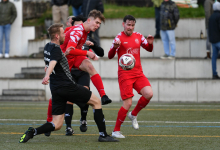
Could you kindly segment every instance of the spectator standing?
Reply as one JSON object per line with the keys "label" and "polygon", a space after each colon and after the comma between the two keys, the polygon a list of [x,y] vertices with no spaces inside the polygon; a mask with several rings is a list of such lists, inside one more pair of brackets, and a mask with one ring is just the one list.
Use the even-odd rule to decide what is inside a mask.
{"label": "spectator standing", "polygon": [[3,39],[5,36],[5,55],[4,53],[5,58],[9,58],[10,44],[10,38],[11,24],[13,23],[17,16],[17,12],[15,6],[12,2],[10,2],[7,0],[2,0],[0,3],[0,13],[1,17],[0,22],[0,58],[3,57]]}
{"label": "spectator standing", "polygon": [[155,10],[155,23],[156,33],[154,37],[156,39],[160,39],[161,38],[160,35],[160,10],[161,6],[160,8],[162,2],[164,1],[162,0],[152,0],[153,4],[154,2]]}
{"label": "spectator standing", "polygon": [[211,42],[212,46],[213,53],[212,56],[212,69],[213,79],[220,79],[216,70],[216,63],[219,51],[220,51],[220,0],[219,0],[213,4],[213,11],[214,11],[212,15],[210,16],[209,21],[209,29],[208,27],[209,35],[209,41]]}
{"label": "spectator standing", "polygon": [[72,12],[74,16],[77,16],[81,14],[82,7],[83,1],[84,0],[69,0],[69,5],[73,6],[72,7]]}
{"label": "spectator standing", "polygon": [[[104,8],[102,0],[83,0],[82,11],[82,13],[84,17],[88,17],[89,12],[94,9],[98,10],[102,13],[104,13]],[[94,35],[94,39],[96,43],[100,46],[99,32],[99,28],[94,32],[90,32],[89,35],[90,39],[92,37],[92,33]]]}
{"label": "spectator standing", "polygon": [[[160,18],[160,26],[161,30],[160,31],[161,37],[164,47],[165,55],[162,56],[161,59],[175,59],[176,50],[175,33],[175,29],[177,25],[179,18],[179,11],[177,6],[174,1],[168,0],[164,0],[161,5]],[[170,53],[170,49],[171,47],[171,51]]]}
{"label": "spectator standing", "polygon": [[213,12],[213,5],[214,1],[212,0],[205,0],[204,4],[205,16],[205,23],[207,35],[206,44],[207,56],[205,57],[206,59],[209,58],[210,60],[211,56],[210,54],[211,52],[211,43],[209,42],[208,27],[209,23],[209,19],[211,15]]}
{"label": "spectator standing", "polygon": [[68,8],[68,0],[54,0],[50,1],[52,2],[52,11],[53,23],[61,23],[61,19],[66,28],[66,24],[65,24],[67,19],[69,15]]}

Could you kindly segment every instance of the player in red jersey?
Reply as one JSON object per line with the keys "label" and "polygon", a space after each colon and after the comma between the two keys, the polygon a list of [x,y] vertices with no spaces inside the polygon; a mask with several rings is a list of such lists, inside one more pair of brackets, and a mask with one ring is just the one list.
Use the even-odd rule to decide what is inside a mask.
{"label": "player in red jersey", "polygon": [[134,96],[133,92],[133,88],[140,94],[142,95],[139,100],[136,106],[128,115],[129,119],[131,119],[132,123],[134,129],[139,129],[139,126],[137,122],[137,115],[141,109],[143,109],[150,101],[153,95],[153,92],[150,83],[144,74],[142,69],[140,57],[140,46],[141,46],[148,51],[152,52],[153,48],[153,44],[154,38],[150,35],[145,39],[143,35],[137,32],[133,32],[135,25],[136,21],[134,17],[130,15],[126,15],[123,20],[122,24],[125,30],[121,32],[115,38],[108,54],[109,59],[112,59],[117,52],[118,56],[118,59],[124,54],[128,53],[133,55],[135,57],[136,61],[134,68],[130,70],[124,70],[120,67],[118,67],[118,79],[120,90],[121,97],[123,101],[123,105],[118,112],[118,114],[115,127],[113,133],[112,131],[112,136],[118,138],[126,138],[120,131],[121,124],[123,123],[126,117],[127,113],[130,108],[132,104],[132,97]]}
{"label": "player in red jersey", "polygon": [[[101,12],[96,10],[93,10],[89,13],[87,21],[82,24],[77,25],[72,27],[67,33],[66,31],[65,39],[64,43],[60,46],[63,52],[68,54],[67,56],[68,62],[70,69],[73,68],[78,68],[83,71],[87,72],[90,74],[91,80],[98,91],[100,95],[102,103],[102,105],[104,105],[112,102],[112,100],[108,98],[104,90],[104,86],[102,80],[100,76],[95,69],[91,62],[87,57],[87,56],[94,60],[98,60],[98,58],[95,53],[94,53],[90,51],[86,51],[82,50],[82,47],[85,42],[87,38],[88,33],[93,30],[93,32],[99,28],[102,21],[104,22],[106,20]],[[68,52],[65,50],[72,46],[75,49]]]}

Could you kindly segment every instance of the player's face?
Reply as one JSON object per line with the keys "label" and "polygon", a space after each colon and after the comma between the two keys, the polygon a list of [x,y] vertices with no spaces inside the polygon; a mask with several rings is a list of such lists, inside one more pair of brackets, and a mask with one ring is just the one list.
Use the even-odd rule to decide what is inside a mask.
{"label": "player's face", "polygon": [[65,38],[65,36],[64,29],[62,28],[60,28],[60,31],[59,40],[61,46],[64,42]]}
{"label": "player's face", "polygon": [[66,23],[67,27],[71,27],[72,25],[72,18],[69,18],[67,22]]}
{"label": "player's face", "polygon": [[88,19],[90,19],[89,24],[90,22],[90,31],[94,32],[95,31],[100,27],[101,23],[101,22],[100,18],[93,19],[95,18],[92,17],[90,18]]}
{"label": "player's face", "polygon": [[84,23],[82,22],[84,21],[75,21],[74,24],[74,26],[80,24]]}
{"label": "player's face", "polygon": [[126,20],[125,24],[123,21],[123,25],[125,34],[129,36],[132,35],[135,25],[135,21],[131,20]]}

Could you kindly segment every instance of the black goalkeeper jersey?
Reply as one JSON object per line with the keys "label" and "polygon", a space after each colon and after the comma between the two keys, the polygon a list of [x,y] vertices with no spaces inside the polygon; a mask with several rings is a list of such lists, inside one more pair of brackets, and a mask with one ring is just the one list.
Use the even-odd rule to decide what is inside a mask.
{"label": "black goalkeeper jersey", "polygon": [[64,55],[60,47],[60,46],[50,42],[51,43],[47,43],[44,48],[44,60],[47,67],[49,66],[49,62],[53,60],[56,61],[57,61],[57,63],[54,68],[50,76],[50,87],[51,91],[59,88],[66,87],[73,87],[77,89],[78,86],[77,85],[74,81],[69,70],[69,67],[67,59]]}

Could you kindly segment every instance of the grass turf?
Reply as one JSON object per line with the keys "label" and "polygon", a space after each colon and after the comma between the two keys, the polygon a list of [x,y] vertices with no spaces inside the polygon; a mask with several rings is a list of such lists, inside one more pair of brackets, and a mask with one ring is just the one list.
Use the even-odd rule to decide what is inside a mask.
{"label": "grass turf", "polygon": [[[21,149],[25,150],[60,149],[85,149],[89,150],[102,149],[125,149],[129,150],[140,149],[165,149],[163,150],[171,149],[176,150],[181,149],[219,149],[220,143],[219,145],[220,137],[219,132],[220,128],[219,115],[220,107],[219,103],[156,103],[152,102],[144,109],[139,113],[138,118],[140,129],[135,131],[132,127],[131,123],[127,117],[121,128],[122,133],[127,137],[124,139],[119,139],[121,142],[113,143],[102,143],[98,142],[98,130],[93,120],[93,114],[90,106],[87,119],[88,121],[88,131],[84,133],[80,133],[79,126],[80,112],[78,107],[74,105],[74,113],[72,125],[76,135],[70,136],[65,136],[65,126],[60,130],[52,133],[51,137],[47,137],[43,135],[39,135],[30,140],[26,143],[18,143],[21,135],[26,131],[29,126],[37,127],[44,123],[46,119],[47,107],[48,102],[0,102],[0,150]],[[119,108],[121,107],[121,103],[113,103],[103,107],[107,128],[107,132],[111,133],[114,128],[115,122]],[[135,105],[134,102],[132,107],[133,109]]]}
{"label": "grass turf", "polygon": [[[109,18],[113,19],[118,18],[124,18],[124,16],[129,14],[134,16],[136,18],[154,18],[155,16],[155,12],[154,7],[145,7],[127,6],[121,6],[110,4],[104,4],[104,14],[105,18],[109,19]],[[205,17],[204,8],[201,6],[197,7],[199,8],[179,8],[180,14],[180,18],[203,18]],[[52,17],[51,9],[49,9],[39,18],[36,19],[26,20],[23,21],[23,26],[36,26],[43,25],[46,18],[47,19],[51,19]],[[71,17],[72,13],[72,7],[69,7],[69,14]]]}

